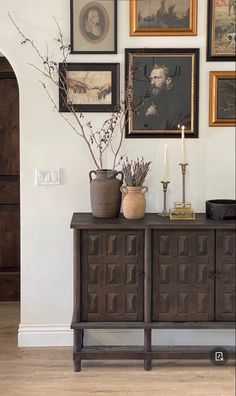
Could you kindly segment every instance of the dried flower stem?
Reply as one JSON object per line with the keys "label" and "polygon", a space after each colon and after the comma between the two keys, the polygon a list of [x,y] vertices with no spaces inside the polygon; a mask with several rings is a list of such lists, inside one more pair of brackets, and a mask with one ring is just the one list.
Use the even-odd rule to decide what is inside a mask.
{"label": "dried flower stem", "polygon": [[136,161],[131,160],[130,162],[127,156],[125,162],[123,162],[122,166],[122,170],[124,174],[124,179],[127,186],[142,186],[148,173],[149,173],[150,169],[151,162],[144,162],[143,156],[140,161],[138,157]]}

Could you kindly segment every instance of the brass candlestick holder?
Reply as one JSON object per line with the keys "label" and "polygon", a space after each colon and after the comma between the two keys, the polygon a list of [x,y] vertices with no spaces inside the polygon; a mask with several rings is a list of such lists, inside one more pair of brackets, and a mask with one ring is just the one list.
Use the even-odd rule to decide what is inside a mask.
{"label": "brass candlestick holder", "polygon": [[185,176],[188,163],[180,163],[182,174],[182,202],[176,202],[175,204],[175,208],[170,210],[170,219],[173,220],[180,220],[184,219],[187,220],[191,220],[195,219],[195,213],[191,206],[191,203],[185,201]]}
{"label": "brass candlestick holder", "polygon": [[160,216],[164,216],[162,217],[169,216],[169,213],[167,212],[166,205],[166,195],[168,187],[168,184],[171,182],[167,181],[161,181],[161,182],[163,185],[164,200],[164,204],[163,204],[164,206],[163,211],[160,213],[157,214]]}
{"label": "brass candlestick holder", "polygon": [[181,166],[182,176],[182,201],[184,207],[185,204],[185,176],[188,163],[180,163],[179,165]]}

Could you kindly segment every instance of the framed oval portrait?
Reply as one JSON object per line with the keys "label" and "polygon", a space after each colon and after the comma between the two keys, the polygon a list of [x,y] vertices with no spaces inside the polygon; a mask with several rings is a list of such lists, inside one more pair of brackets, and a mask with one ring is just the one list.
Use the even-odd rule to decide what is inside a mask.
{"label": "framed oval portrait", "polygon": [[100,53],[117,53],[117,0],[71,0],[71,53],[78,53],[89,54]]}
{"label": "framed oval portrait", "polygon": [[109,17],[105,8],[100,3],[96,2],[91,2],[83,7],[79,16],[79,24],[81,33],[84,38],[90,42],[94,43],[98,43],[104,40],[108,32],[109,26]]}

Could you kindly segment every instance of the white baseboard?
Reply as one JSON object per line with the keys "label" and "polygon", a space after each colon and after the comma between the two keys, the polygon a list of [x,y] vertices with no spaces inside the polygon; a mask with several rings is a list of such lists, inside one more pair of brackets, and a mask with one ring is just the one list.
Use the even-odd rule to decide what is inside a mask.
{"label": "white baseboard", "polygon": [[[215,345],[219,346],[230,345],[235,345],[235,334],[234,330],[222,329],[223,330],[218,329],[214,330],[210,329],[186,329],[180,330],[168,329],[152,330],[152,339],[153,345]],[[73,346],[73,332],[68,325],[47,325],[36,325],[20,324],[18,332],[18,343],[19,347],[40,347]],[[84,345],[143,345],[143,330],[122,330],[86,330],[85,332]]]}
{"label": "white baseboard", "polygon": [[73,345],[73,331],[66,325],[46,325],[48,324],[42,325],[34,325],[20,324],[18,331],[18,347],[36,347],[65,346],[69,346]]}

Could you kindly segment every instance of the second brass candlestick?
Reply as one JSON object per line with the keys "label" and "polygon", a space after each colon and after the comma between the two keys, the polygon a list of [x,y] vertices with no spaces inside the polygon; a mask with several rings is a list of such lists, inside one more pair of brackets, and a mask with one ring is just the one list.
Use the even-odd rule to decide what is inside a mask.
{"label": "second brass candlestick", "polygon": [[166,195],[168,187],[168,184],[171,182],[167,181],[161,181],[161,182],[163,185],[164,201],[163,205],[164,205],[163,211],[157,215],[159,215],[165,217],[165,216],[169,216],[169,213],[167,212],[166,205]]}
{"label": "second brass candlestick", "polygon": [[182,201],[184,207],[185,205],[185,176],[186,170],[188,163],[180,163],[179,165],[181,166],[182,176]]}
{"label": "second brass candlestick", "polygon": [[185,201],[185,178],[186,170],[188,163],[180,163],[182,174],[182,202],[176,202],[175,204],[175,208],[170,210],[170,220],[194,220],[195,218],[195,213],[191,206],[191,203]]}

